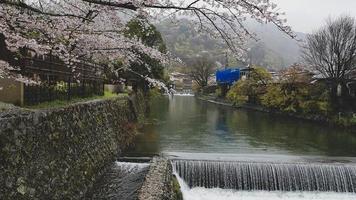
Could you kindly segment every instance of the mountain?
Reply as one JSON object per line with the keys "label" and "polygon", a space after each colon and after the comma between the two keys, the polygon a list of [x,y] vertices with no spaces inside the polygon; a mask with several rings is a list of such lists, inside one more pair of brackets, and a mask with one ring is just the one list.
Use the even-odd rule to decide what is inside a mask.
{"label": "mountain", "polygon": [[[221,63],[226,63],[226,58],[225,53],[227,49],[226,45],[220,40],[210,37],[209,34],[200,33],[191,28],[195,25],[188,20],[183,19],[174,24],[169,21],[164,21],[155,25],[161,33],[169,50],[174,55],[180,58],[187,63],[195,57],[202,54],[207,54],[212,59]],[[278,30],[278,28],[273,25],[263,24],[264,25],[254,22],[250,22],[246,25],[248,29],[257,34],[258,41],[249,41],[248,45],[251,50],[249,54],[252,64],[253,64],[276,70],[284,68],[289,66],[296,62],[300,61],[300,47],[297,40],[294,40],[284,33]],[[234,66],[238,65],[236,60],[230,54],[229,59],[229,66]],[[302,33],[297,33],[298,39],[303,40],[306,38],[306,34]]]}
{"label": "mountain", "polygon": [[251,42],[251,48],[262,48],[265,52],[265,56],[260,63],[254,63],[256,64],[265,65],[270,68],[275,68],[277,69],[287,67],[297,62],[301,61],[301,42],[297,41],[302,41],[306,39],[306,34],[302,33],[296,33],[298,39],[293,39],[273,25],[269,24],[250,23],[246,26],[255,33],[256,33],[259,40],[258,42]]}

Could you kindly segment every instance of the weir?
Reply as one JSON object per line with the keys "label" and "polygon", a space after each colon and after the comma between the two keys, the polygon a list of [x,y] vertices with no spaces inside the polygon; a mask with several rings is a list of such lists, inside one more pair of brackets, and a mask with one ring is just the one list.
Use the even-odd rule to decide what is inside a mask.
{"label": "weir", "polygon": [[92,200],[101,199],[105,199],[112,200],[116,199],[135,200],[138,198],[138,193],[144,181],[146,175],[149,169],[149,163],[141,163],[119,162],[114,162],[111,167],[101,178],[96,184],[93,189],[88,195],[85,199],[94,199]]}
{"label": "weir", "polygon": [[356,193],[356,166],[352,164],[335,164],[313,163],[269,163],[222,161],[173,160],[172,165],[176,172],[186,183],[191,188],[200,187],[211,188],[233,189],[243,191],[307,191],[349,192]]}

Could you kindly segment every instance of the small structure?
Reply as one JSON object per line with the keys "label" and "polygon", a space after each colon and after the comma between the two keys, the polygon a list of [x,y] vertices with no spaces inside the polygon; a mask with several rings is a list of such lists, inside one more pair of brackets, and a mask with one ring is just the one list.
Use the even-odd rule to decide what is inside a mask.
{"label": "small structure", "polygon": [[173,84],[172,88],[179,91],[191,90],[192,88],[193,81],[191,77],[187,74],[182,73],[178,72],[172,72],[174,73],[170,73],[170,80]]}
{"label": "small structure", "polygon": [[219,86],[220,85],[227,85],[231,86],[232,85],[239,80],[241,76],[240,73],[240,69],[238,68],[234,68],[230,69],[218,70],[216,73],[216,80]]}
{"label": "small structure", "polygon": [[244,77],[248,76],[250,69],[248,68],[231,68],[227,69],[219,70],[216,72],[216,81],[218,86],[221,90],[221,96],[225,96],[230,87],[239,80]]}
{"label": "small structure", "polygon": [[252,68],[247,67],[244,67],[240,68],[232,68],[220,70],[219,69],[216,73],[216,81],[218,85],[227,85],[231,86],[236,82],[241,79],[245,78],[250,75],[251,69]]}

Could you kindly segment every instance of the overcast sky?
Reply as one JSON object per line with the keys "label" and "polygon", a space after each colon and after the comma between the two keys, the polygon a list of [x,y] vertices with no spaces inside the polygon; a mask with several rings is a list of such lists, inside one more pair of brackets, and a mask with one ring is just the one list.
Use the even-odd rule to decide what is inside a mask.
{"label": "overcast sky", "polygon": [[299,32],[311,33],[313,30],[317,30],[320,26],[324,24],[326,19],[330,16],[331,17],[336,17],[343,14],[348,14],[356,18],[356,0],[271,0],[273,1],[278,4],[278,5],[281,10],[286,12],[286,16],[288,20],[288,24],[292,26],[293,30]]}

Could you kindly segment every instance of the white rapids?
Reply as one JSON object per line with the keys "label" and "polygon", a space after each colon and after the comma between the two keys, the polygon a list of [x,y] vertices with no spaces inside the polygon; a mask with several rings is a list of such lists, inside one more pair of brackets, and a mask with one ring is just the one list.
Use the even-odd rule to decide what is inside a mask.
{"label": "white rapids", "polygon": [[236,190],[215,188],[209,189],[200,187],[196,187],[190,188],[185,182],[177,173],[174,169],[174,173],[180,185],[183,196],[183,200],[356,200],[356,193],[323,192],[319,192],[299,191],[295,192],[285,191],[240,191]]}
{"label": "white rapids", "polygon": [[352,193],[347,193],[325,192],[283,192],[253,191],[238,191],[219,189],[195,188],[183,191],[184,200],[356,200],[356,195]]}
{"label": "white rapids", "polygon": [[174,93],[174,96],[194,96],[194,94],[190,93]]}
{"label": "white rapids", "polygon": [[122,171],[128,173],[135,173],[140,171],[143,170],[143,169],[148,167],[150,165],[147,163],[139,163],[123,162],[116,162],[116,166]]}
{"label": "white rapids", "polygon": [[212,189],[200,188],[194,188],[190,189],[184,181],[176,174],[175,174],[181,187],[182,194],[184,200],[356,200],[356,194],[352,193],[323,192],[294,192],[272,191],[274,192],[266,191],[242,191],[222,189],[216,188]]}

